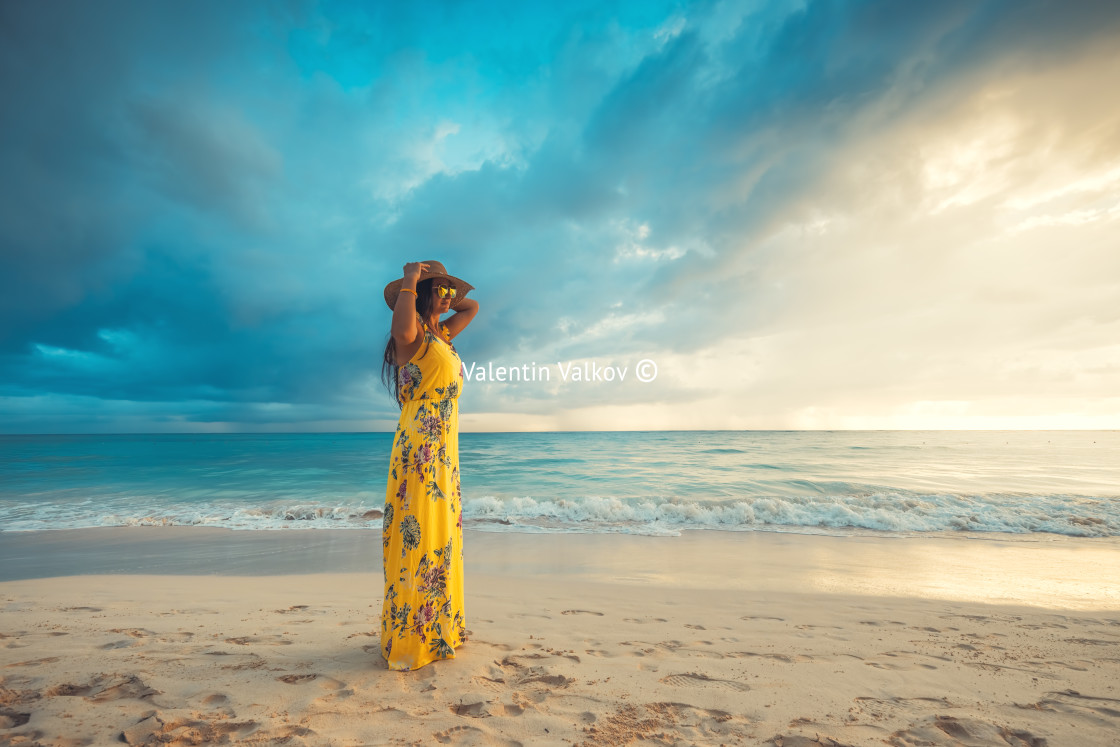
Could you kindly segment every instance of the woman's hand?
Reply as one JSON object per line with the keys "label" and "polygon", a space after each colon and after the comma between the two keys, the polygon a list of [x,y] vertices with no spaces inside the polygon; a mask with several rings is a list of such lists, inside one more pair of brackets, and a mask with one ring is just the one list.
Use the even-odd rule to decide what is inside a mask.
{"label": "woman's hand", "polygon": [[406,287],[410,287],[415,288],[415,285],[423,271],[428,269],[429,266],[425,263],[417,262],[411,262],[404,265],[403,270],[403,279]]}

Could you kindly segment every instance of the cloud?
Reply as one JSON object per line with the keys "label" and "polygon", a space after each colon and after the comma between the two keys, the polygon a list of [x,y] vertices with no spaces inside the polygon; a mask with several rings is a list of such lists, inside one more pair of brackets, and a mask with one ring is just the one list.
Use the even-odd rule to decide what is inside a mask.
{"label": "cloud", "polygon": [[282,176],[282,158],[265,140],[260,132],[235,111],[208,111],[206,102],[177,100],[173,101],[140,100],[133,107],[134,122],[138,130],[134,142],[137,171],[145,172],[153,187],[171,200],[193,206],[204,214],[227,213],[230,221],[250,228],[267,224],[271,212],[264,202],[267,185]]}
{"label": "cloud", "polygon": [[517,4],[462,5],[200,4],[187,10],[126,3],[67,8],[14,4],[1,10],[0,87],[4,95],[0,164],[11,177],[0,190],[0,407],[6,429],[134,428],[292,429],[391,427],[396,410],[376,381],[390,319],[380,291],[408,260],[437,258],[476,286],[483,313],[456,344],[467,361],[658,360],[658,381],[643,386],[467,385],[462,405],[469,427],[817,427],[921,423],[1088,423],[1093,412],[1120,417],[1113,404],[1120,257],[1114,252],[1120,188],[1120,109],[1106,93],[1119,72],[1120,9],[1115,4],[818,2],[779,4],[702,2],[568,6],[547,12]]}

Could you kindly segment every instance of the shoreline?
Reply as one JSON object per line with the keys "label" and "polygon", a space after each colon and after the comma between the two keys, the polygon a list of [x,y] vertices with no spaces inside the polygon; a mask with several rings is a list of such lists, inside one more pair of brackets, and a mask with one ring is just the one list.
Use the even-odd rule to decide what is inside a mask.
{"label": "shoreline", "polygon": [[[1066,610],[1120,610],[1120,587],[1113,578],[1120,563],[1120,538],[1061,538],[1040,542],[967,537],[882,537],[700,530],[669,537],[621,534],[487,532],[464,529],[465,573],[501,576],[547,576],[581,581],[672,588],[703,588],[745,592],[802,589],[812,593],[858,594],[1014,604]],[[345,529],[243,531],[210,527],[104,527],[33,532],[0,532],[0,582],[81,575],[280,576],[320,573],[381,573],[380,532]]]}

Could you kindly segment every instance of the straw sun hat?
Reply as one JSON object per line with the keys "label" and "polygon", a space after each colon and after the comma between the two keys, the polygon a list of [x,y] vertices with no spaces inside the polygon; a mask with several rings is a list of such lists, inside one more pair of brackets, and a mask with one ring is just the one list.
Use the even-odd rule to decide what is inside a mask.
{"label": "straw sun hat", "polygon": [[[453,310],[474,287],[463,280],[448,274],[443,264],[437,261],[429,260],[420,263],[427,265],[427,269],[422,271],[416,283],[433,278],[445,280],[457,289],[457,293],[450,305]],[[395,308],[396,299],[403,284],[403,278],[399,278],[387,284],[384,290],[384,297],[387,304],[391,309]]]}

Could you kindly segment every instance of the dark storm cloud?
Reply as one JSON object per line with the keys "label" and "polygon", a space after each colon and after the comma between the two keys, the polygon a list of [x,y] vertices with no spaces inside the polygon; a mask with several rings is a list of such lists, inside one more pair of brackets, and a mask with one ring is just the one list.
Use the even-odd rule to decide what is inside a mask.
{"label": "dark storm cloud", "polygon": [[258,133],[233,112],[203,112],[206,102],[142,100],[135,104],[133,114],[137,130],[135,141],[137,155],[135,168],[144,174],[156,189],[167,194],[172,201],[192,205],[205,214],[228,215],[232,222],[251,228],[268,222],[268,211],[263,198],[269,182],[279,179],[282,165],[280,156],[262,141]]}
{"label": "dark storm cloud", "polygon": [[133,4],[5,5],[3,87],[11,107],[5,107],[2,157],[6,175],[1,201],[0,241],[4,270],[0,280],[0,379],[7,395],[52,392],[96,398],[182,404],[188,414],[193,400],[320,402],[327,392],[340,393],[351,381],[354,367],[372,368],[369,349],[319,334],[310,325],[337,326],[338,312],[302,298],[268,298],[273,273],[260,266],[231,282],[227,270],[254,245],[276,249],[286,209],[270,203],[282,174],[282,159],[234,102],[220,101],[221,70],[237,57],[240,40],[233,33],[246,19],[218,3],[160,9]]}
{"label": "dark storm cloud", "polygon": [[147,85],[159,85],[166,76],[211,75],[217,49],[229,48],[228,26],[238,17],[215,2],[159,8],[145,4],[110,2],[106,3],[5,3],[0,13],[0,85],[5,103],[0,121],[4,138],[0,159],[5,176],[0,195],[0,246],[6,270],[0,280],[0,343],[8,350],[29,340],[25,325],[81,302],[86,293],[111,286],[129,271],[134,241],[151,207],[133,182],[133,145],[122,134],[128,101]]}

